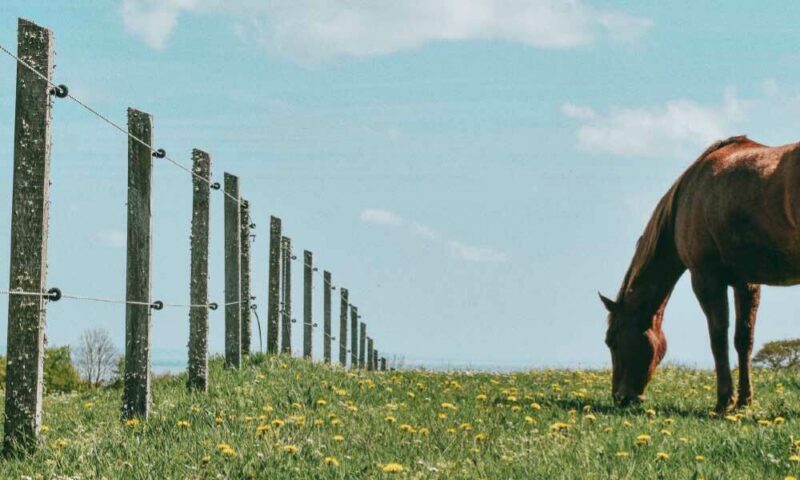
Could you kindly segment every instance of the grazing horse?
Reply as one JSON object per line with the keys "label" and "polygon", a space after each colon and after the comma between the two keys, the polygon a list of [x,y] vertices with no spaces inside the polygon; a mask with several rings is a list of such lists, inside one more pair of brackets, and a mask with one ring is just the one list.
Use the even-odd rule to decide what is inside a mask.
{"label": "grazing horse", "polygon": [[[752,399],[750,359],[761,284],[786,286],[800,284],[800,143],[768,148],[741,135],[714,143],[681,175],[659,202],[636,246],[634,256],[615,301],[599,295],[609,313],[606,340],[612,359],[612,393],[615,401],[622,405],[643,400],[644,390],[666,352],[666,341],[662,328],[664,311],[675,284],[685,271],[689,269],[693,290],[707,319],[717,381],[717,411],[749,405]],[[734,390],[728,355],[729,307],[727,293],[728,286],[734,289],[736,323],[734,340],[739,366],[738,396]]]}

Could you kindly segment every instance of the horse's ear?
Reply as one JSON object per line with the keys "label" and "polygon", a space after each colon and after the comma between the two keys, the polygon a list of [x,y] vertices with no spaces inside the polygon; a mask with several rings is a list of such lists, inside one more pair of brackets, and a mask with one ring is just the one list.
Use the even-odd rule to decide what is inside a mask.
{"label": "horse's ear", "polygon": [[598,295],[600,299],[604,305],[607,310],[611,313],[615,312],[618,308],[618,304],[617,303],[598,292]]}

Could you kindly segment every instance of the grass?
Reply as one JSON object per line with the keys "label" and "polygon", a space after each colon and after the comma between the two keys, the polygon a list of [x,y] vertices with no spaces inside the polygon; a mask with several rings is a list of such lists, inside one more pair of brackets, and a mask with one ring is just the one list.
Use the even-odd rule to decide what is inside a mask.
{"label": "grass", "polygon": [[207,394],[191,394],[184,388],[185,376],[161,378],[153,382],[153,413],[149,421],[129,424],[119,420],[120,390],[108,389],[45,397],[41,448],[28,458],[0,460],[0,478],[139,478],[400,479],[532,479],[623,478],[708,479],[800,477],[799,443],[800,433],[800,384],[792,373],[764,371],[754,373],[757,401],[754,408],[721,418],[709,414],[715,399],[713,373],[674,368],[658,371],[646,405],[624,410],[613,408],[609,396],[609,373],[605,371],[537,371],[515,374],[402,372],[352,372],[295,359],[256,356],[240,371],[224,371],[217,359],[211,364],[211,386]]}

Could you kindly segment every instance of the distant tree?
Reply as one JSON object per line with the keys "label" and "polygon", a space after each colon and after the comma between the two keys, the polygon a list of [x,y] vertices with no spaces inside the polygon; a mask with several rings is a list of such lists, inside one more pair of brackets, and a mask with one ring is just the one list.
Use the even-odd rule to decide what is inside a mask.
{"label": "distant tree", "polygon": [[70,348],[69,346],[45,348],[43,371],[45,388],[48,393],[63,392],[71,392],[79,389],[81,384],[79,375],[72,362]]}
{"label": "distant tree", "polygon": [[753,358],[754,364],[774,369],[787,369],[800,367],[800,339],[791,339],[789,340],[780,340],[765,343]]}
{"label": "distant tree", "polygon": [[119,356],[108,331],[104,329],[92,329],[84,331],[81,335],[76,353],[76,364],[82,378],[92,387],[97,387],[112,379],[118,364]]}

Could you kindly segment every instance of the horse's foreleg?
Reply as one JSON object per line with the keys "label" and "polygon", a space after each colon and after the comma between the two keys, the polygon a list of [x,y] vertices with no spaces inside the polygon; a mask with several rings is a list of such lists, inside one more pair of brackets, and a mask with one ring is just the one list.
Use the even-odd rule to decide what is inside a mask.
{"label": "horse's foreleg", "polygon": [[739,378],[737,407],[749,406],[752,400],[751,373],[751,356],[754,340],[754,330],[760,297],[760,286],[755,284],[748,284],[734,288],[734,293],[736,313],[736,322],[734,340],[734,344],[738,354],[739,372]]}
{"label": "horse's foreleg", "polygon": [[717,404],[715,409],[718,413],[726,410],[735,399],[728,355],[728,334],[729,318],[727,292],[727,285],[713,276],[692,272],[692,287],[707,318],[712,352],[714,357],[717,382]]}

